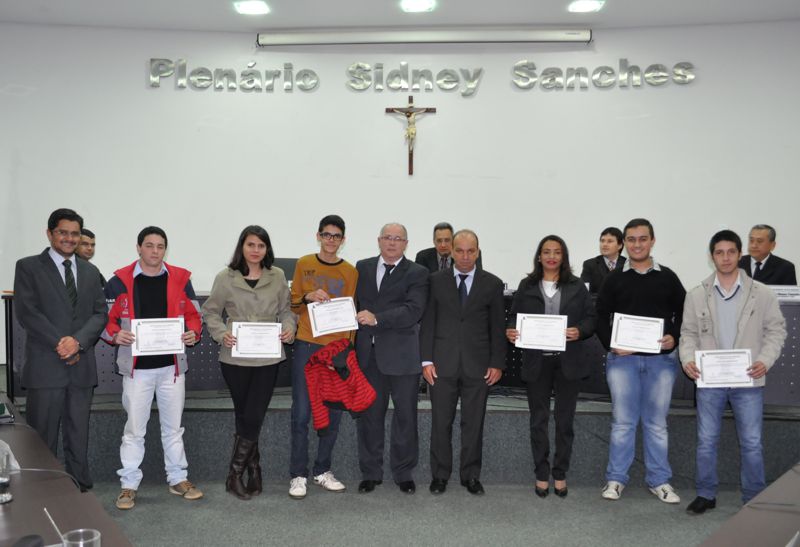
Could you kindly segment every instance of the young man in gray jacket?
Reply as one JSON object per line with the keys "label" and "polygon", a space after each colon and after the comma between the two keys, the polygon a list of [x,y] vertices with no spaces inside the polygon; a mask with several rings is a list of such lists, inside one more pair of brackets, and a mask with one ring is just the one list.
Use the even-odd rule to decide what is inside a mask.
{"label": "young man in gray jacket", "polygon": [[679,350],[684,372],[695,381],[704,376],[696,357],[696,351],[750,349],[751,364],[747,371],[748,381],[742,383],[742,387],[702,387],[697,390],[697,411],[696,498],[686,509],[691,514],[700,514],[715,507],[718,482],[716,469],[717,453],[723,414],[727,403],[732,407],[740,444],[742,501],[746,503],[765,488],[762,441],[763,393],[766,373],[779,357],[786,336],[785,321],[773,292],[765,285],[748,277],[738,266],[742,249],[741,237],[729,230],[722,230],[712,237],[709,248],[716,271],[686,295]]}

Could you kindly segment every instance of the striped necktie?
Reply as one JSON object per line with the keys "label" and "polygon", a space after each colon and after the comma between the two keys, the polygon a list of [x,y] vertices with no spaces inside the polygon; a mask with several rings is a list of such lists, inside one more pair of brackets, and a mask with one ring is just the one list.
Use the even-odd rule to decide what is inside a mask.
{"label": "striped necktie", "polygon": [[70,259],[66,259],[62,262],[65,268],[65,284],[68,296],[74,311],[77,306],[77,290],[74,276],[71,267],[72,263]]}

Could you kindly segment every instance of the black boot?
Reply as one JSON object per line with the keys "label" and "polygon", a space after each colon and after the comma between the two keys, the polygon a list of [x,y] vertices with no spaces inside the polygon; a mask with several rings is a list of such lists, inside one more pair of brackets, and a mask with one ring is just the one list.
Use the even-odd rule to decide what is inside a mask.
{"label": "black boot", "polygon": [[226,482],[226,491],[231,493],[240,499],[247,500],[251,498],[243,483],[242,476],[253,451],[255,443],[240,436],[236,435],[233,450],[228,476]]}
{"label": "black boot", "polygon": [[250,458],[247,463],[248,479],[246,489],[250,495],[255,496],[262,493],[262,473],[260,463],[260,456],[258,442],[255,442]]}

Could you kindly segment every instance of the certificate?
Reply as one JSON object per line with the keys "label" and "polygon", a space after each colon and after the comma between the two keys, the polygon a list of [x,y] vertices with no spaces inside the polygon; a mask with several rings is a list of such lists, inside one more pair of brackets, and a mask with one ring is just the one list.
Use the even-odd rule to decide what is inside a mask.
{"label": "certificate", "polygon": [[236,339],[236,343],[232,348],[231,357],[246,358],[280,358],[282,354],[282,344],[280,337],[282,327],[280,323],[254,322],[232,322],[232,334]]}
{"label": "certificate", "polygon": [[738,349],[734,350],[719,350],[695,351],[695,362],[700,371],[700,377],[697,381],[697,388],[748,387],[754,386],[754,379],[747,374],[752,363],[750,349]]}
{"label": "certificate", "polygon": [[664,319],[615,313],[613,323],[610,347],[627,351],[656,354],[661,352],[661,345],[659,341],[663,336]]}
{"label": "certificate", "polygon": [[517,314],[516,330],[520,333],[515,343],[516,347],[528,349],[536,349],[548,351],[566,351],[567,316],[561,315],[529,314]]}
{"label": "certificate", "polygon": [[185,347],[181,337],[184,332],[184,317],[176,318],[138,319],[131,319],[131,330],[134,335],[134,342],[131,347],[133,356],[159,355],[170,354],[185,354]]}
{"label": "certificate", "polygon": [[340,332],[345,332],[359,329],[356,317],[356,312],[354,302],[352,297],[339,297],[328,301],[311,303],[307,306],[312,329],[312,333],[314,337]]}

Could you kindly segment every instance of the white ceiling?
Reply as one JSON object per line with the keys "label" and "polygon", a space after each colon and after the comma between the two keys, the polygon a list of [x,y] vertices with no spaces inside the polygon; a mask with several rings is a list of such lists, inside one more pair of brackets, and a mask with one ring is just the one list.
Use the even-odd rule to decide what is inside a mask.
{"label": "white ceiling", "polygon": [[273,12],[265,16],[244,16],[234,13],[231,0],[0,0],[0,22],[179,30],[253,32],[266,29],[313,28],[479,25],[527,25],[617,28],[772,21],[800,19],[800,0],[607,0],[605,10],[596,14],[572,15],[566,11],[567,0],[438,0],[439,6],[435,12],[427,14],[405,14],[398,9],[399,0],[267,0]]}

